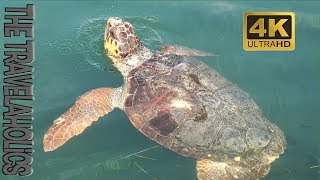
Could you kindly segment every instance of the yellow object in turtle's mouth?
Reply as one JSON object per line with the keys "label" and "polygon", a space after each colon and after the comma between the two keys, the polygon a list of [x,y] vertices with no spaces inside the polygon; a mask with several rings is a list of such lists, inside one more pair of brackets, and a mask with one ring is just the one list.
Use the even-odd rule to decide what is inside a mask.
{"label": "yellow object in turtle's mouth", "polygon": [[116,41],[111,40],[107,40],[104,42],[104,46],[105,50],[111,59],[112,58],[117,58],[117,57],[119,53],[118,47],[116,42],[115,44]]}

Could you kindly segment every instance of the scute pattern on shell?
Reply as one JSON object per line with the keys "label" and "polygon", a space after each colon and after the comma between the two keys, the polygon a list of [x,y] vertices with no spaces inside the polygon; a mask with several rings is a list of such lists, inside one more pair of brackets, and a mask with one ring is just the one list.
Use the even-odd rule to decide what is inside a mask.
{"label": "scute pattern on shell", "polygon": [[[258,165],[263,161],[267,161],[268,157],[273,157],[283,153],[286,143],[283,135],[281,131],[264,117],[260,109],[249,95],[243,91],[236,85],[227,80],[217,72],[201,62],[193,58],[175,55],[171,55],[154,54],[150,59],[145,61],[142,65],[134,69],[129,72],[126,82],[128,86],[127,96],[125,104],[125,110],[134,126],[146,136],[164,146],[181,155],[204,159],[210,159],[217,161],[240,165],[249,166]],[[234,157],[242,157],[240,162],[234,161]]]}

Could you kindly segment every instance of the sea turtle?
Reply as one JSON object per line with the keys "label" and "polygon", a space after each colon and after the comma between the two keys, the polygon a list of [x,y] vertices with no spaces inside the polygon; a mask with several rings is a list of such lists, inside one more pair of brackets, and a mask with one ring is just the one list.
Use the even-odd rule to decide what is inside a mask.
{"label": "sea turtle", "polygon": [[84,129],[115,108],[118,108],[125,111],[134,127],[152,140],[181,155],[197,159],[196,167],[198,179],[204,180],[211,179],[255,179],[264,177],[269,171],[271,163],[283,153],[286,146],[286,142],[283,132],[275,125],[266,119],[261,110],[250,96],[207,65],[197,60],[192,56],[208,56],[212,54],[176,45],[167,45],[155,53],[143,46],[132,25],[118,17],[112,17],[108,19],[104,37],[104,47],[108,56],[124,77],[124,84],[118,88],[101,88],[90,91],[79,97],[71,108],[55,120],[44,136],[44,151],[51,151],[61,146],[72,137],[82,133]]}

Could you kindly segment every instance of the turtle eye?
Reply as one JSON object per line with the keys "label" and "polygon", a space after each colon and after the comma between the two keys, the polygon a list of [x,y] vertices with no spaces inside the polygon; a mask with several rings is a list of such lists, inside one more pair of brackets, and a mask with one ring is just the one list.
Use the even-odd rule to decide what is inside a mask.
{"label": "turtle eye", "polygon": [[114,32],[112,31],[110,31],[110,35],[113,39],[114,37]]}

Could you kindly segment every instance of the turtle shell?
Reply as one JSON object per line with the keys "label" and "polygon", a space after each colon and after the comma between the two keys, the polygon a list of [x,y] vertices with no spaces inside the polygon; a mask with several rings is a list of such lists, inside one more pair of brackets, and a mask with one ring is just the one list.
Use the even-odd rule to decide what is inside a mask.
{"label": "turtle shell", "polygon": [[227,162],[233,164],[252,165],[259,164],[264,161],[267,162],[269,158],[277,155],[283,153],[285,146],[285,140],[281,131],[264,117],[260,109],[250,96],[234,84],[227,80],[217,72],[194,58],[175,55],[159,55],[156,54],[141,65],[130,71],[126,79],[127,89],[127,95],[124,106],[125,110],[133,125],[147,137],[175,152],[182,155],[196,158],[211,159],[218,161]]}

